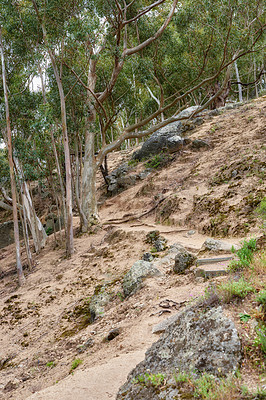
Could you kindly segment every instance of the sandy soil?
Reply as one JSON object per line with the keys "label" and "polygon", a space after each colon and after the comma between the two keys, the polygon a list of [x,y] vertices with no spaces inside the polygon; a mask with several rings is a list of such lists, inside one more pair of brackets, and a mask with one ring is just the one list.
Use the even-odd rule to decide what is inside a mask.
{"label": "sandy soil", "polygon": [[[198,151],[187,148],[175,157],[167,167],[159,171],[152,171],[148,177],[113,198],[107,198],[103,195],[102,178],[98,177],[101,225],[92,233],[75,238],[75,254],[71,260],[64,259],[64,248],[54,248],[53,237],[39,256],[35,256],[36,266],[33,271],[26,271],[27,277],[26,285],[17,289],[13,245],[1,250],[0,258],[0,399],[27,399],[50,400],[54,399],[99,400],[115,399],[116,392],[134,366],[144,358],[145,351],[158,337],[152,333],[152,327],[184,306],[192,299],[201,295],[208,283],[196,281],[192,273],[182,276],[173,275],[170,266],[161,266],[162,277],[147,280],[141,290],[126,300],[121,299],[121,279],[129,269],[151,246],[145,242],[146,234],[156,228],[167,239],[169,245],[178,242],[196,254],[207,237],[216,233],[223,237],[223,228],[227,226],[226,234],[233,236],[225,239],[233,244],[238,242],[247,235],[247,223],[251,229],[248,234],[256,235],[260,233],[259,225],[252,212],[263,192],[265,196],[265,181],[262,177],[265,166],[265,121],[266,99],[261,100],[227,112],[209,120],[192,132],[191,138],[199,138],[209,141],[209,148]],[[103,316],[90,325],[82,325],[81,317],[96,286],[108,283],[113,293],[113,297]],[[111,170],[129,158],[131,151],[112,153],[109,161]],[[168,313],[162,313],[161,300],[170,299],[178,304]],[[120,328],[120,334],[110,342],[104,340],[112,328]],[[75,371],[70,371],[74,359],[82,359],[82,363]],[[144,217],[138,217],[152,208],[164,197],[162,202]],[[79,222],[76,216],[74,223],[77,228]],[[135,168],[145,168],[142,163]],[[232,176],[232,168],[238,172]]]}

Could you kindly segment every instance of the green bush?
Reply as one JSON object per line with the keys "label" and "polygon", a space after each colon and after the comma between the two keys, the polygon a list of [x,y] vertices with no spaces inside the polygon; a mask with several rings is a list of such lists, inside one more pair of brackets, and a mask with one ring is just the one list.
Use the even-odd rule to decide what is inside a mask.
{"label": "green bush", "polygon": [[260,291],[256,298],[256,301],[260,304],[266,307],[266,290],[261,290],[263,291]]}
{"label": "green bush", "polygon": [[255,288],[247,281],[242,277],[237,281],[230,281],[226,283],[222,283],[218,288],[221,296],[224,302],[228,303],[234,298],[241,298],[241,299],[247,296],[247,294],[255,291]]}
{"label": "green bush", "polygon": [[266,229],[266,197],[264,197],[255,211],[255,213],[262,219],[263,225],[262,227],[265,231]]}
{"label": "green bush", "polygon": [[256,239],[251,239],[248,241],[244,241],[241,248],[240,249],[236,251],[233,246],[232,251],[232,252],[236,254],[238,258],[238,260],[234,260],[229,263],[228,269],[231,271],[236,271],[241,270],[248,267],[252,261],[254,256],[254,252],[256,251]]}
{"label": "green bush", "polygon": [[162,154],[158,154],[153,157],[148,161],[144,165],[148,168],[156,169],[161,168],[168,164],[171,159],[171,157],[167,154],[166,154],[160,153]]}
{"label": "green bush", "polygon": [[149,387],[147,386],[159,387],[163,385],[165,380],[165,375],[160,373],[156,374],[146,373],[143,375],[139,375],[135,378],[133,379],[132,383],[139,383],[143,385]]}
{"label": "green bush", "polygon": [[257,337],[255,340],[255,345],[260,346],[261,349],[264,354],[266,354],[266,326],[262,325],[264,326],[261,326],[256,329]]}
{"label": "green bush", "polygon": [[82,364],[82,360],[80,359],[75,359],[74,361],[73,359],[73,363],[72,361],[70,372],[71,372],[75,369],[81,364]]}

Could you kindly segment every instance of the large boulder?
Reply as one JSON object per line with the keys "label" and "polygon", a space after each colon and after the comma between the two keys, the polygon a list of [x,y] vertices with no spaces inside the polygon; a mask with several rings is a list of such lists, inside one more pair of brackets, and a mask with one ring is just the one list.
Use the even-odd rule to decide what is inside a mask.
{"label": "large boulder", "polygon": [[[158,154],[163,151],[173,153],[181,149],[183,145],[189,143],[190,141],[182,137],[182,133],[189,129],[193,129],[196,125],[202,123],[202,118],[197,118],[193,120],[193,123],[186,123],[186,120],[182,121],[177,121],[169,124],[153,133],[143,144],[141,149],[133,154],[133,159],[140,160],[145,159],[153,155]],[[198,106],[194,106],[180,112],[177,117],[182,118],[188,118],[191,114],[197,110]]]}
{"label": "large boulder", "polygon": [[[117,400],[145,400],[180,399],[179,390],[175,384],[174,375],[179,371],[193,372],[194,374],[199,375],[204,372],[220,377],[236,371],[241,361],[241,344],[234,323],[224,315],[221,307],[215,307],[204,313],[202,309],[190,307],[182,311],[162,336],[146,353],[145,360],[140,363],[129,375],[126,382],[120,389],[117,396]],[[161,387],[153,384],[149,384],[151,378],[156,376],[159,380],[162,375],[164,378]]]}
{"label": "large boulder", "polygon": [[142,284],[145,279],[149,277],[157,276],[161,276],[162,275],[160,271],[156,268],[155,268],[151,262],[143,261],[144,260],[140,260],[136,262],[135,262],[129,271],[124,277],[123,282],[123,289],[125,297],[127,297],[132,294],[136,292],[138,289],[142,287]]}
{"label": "large boulder", "polygon": [[194,264],[196,260],[196,256],[186,250],[183,246],[179,245],[175,245],[176,254],[175,257],[174,272],[178,274],[182,274],[183,273]]}

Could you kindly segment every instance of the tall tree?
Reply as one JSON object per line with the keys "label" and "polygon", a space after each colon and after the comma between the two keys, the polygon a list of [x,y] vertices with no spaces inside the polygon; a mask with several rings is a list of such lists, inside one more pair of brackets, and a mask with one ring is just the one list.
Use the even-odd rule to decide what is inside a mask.
{"label": "tall tree", "polygon": [[17,207],[16,184],[14,170],[13,154],[12,147],[12,134],[11,130],[9,108],[8,93],[6,77],[5,62],[3,41],[2,34],[2,27],[0,24],[0,47],[2,70],[2,75],[4,94],[5,101],[6,119],[7,142],[8,154],[9,165],[10,171],[11,193],[12,195],[14,232],[15,245],[16,249],[16,260],[18,277],[19,285],[23,285],[25,278],[22,267],[20,249],[19,233],[18,218]]}

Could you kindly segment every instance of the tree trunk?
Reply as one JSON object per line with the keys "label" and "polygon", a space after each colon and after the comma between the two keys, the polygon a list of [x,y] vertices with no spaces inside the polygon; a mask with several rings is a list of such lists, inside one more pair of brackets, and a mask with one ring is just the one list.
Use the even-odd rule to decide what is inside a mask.
{"label": "tree trunk", "polygon": [[12,149],[12,138],[10,120],[9,110],[8,93],[6,79],[5,63],[3,46],[2,37],[2,28],[0,24],[0,47],[2,67],[2,74],[5,103],[6,114],[7,134],[8,160],[9,161],[10,173],[11,188],[13,207],[14,236],[15,241],[16,253],[16,259],[18,278],[19,285],[23,285],[25,278],[22,267],[20,250],[19,233],[18,218],[17,209],[16,186],[14,171],[14,167]]}
{"label": "tree trunk", "polygon": [[66,254],[68,257],[72,255],[74,251],[73,234],[73,226],[72,203],[72,198],[71,175],[71,167],[69,145],[67,127],[66,112],[65,97],[61,78],[59,73],[54,54],[49,45],[47,38],[47,34],[45,25],[41,17],[35,0],[32,0],[33,5],[42,28],[43,36],[44,43],[49,54],[53,70],[56,80],[59,93],[61,109],[61,117],[62,129],[64,144],[65,165],[66,177],[66,218],[65,222],[66,242]]}
{"label": "tree trunk", "polygon": [[84,232],[88,230],[88,225],[92,225],[98,222],[99,218],[98,214],[96,194],[96,171],[97,171],[94,152],[94,133],[89,130],[86,131],[85,142],[85,146],[84,165],[82,177],[82,210],[87,220],[87,226],[82,225],[82,231]]}
{"label": "tree trunk", "polygon": [[38,254],[45,245],[47,239],[47,235],[45,231],[41,222],[37,216],[33,206],[29,191],[27,185],[24,180],[22,183],[22,198],[23,210],[25,214],[27,222],[30,228],[31,233],[33,240],[36,253]]}
{"label": "tree trunk", "polygon": [[96,175],[97,169],[95,157],[95,132],[96,110],[93,103],[94,99],[91,94],[95,89],[97,76],[96,75],[96,68],[97,60],[91,58],[88,74],[88,86],[86,103],[88,107],[89,113],[86,119],[85,143],[83,171],[82,176],[82,211],[86,219],[86,224],[82,217],[81,223],[82,231],[86,232],[89,226],[96,224],[99,220],[97,205],[96,190]]}
{"label": "tree trunk", "polygon": [[238,84],[239,100],[239,102],[243,102],[242,90],[242,86],[240,82],[239,70],[238,69],[237,61],[235,61],[234,64],[235,67],[236,77]]}

